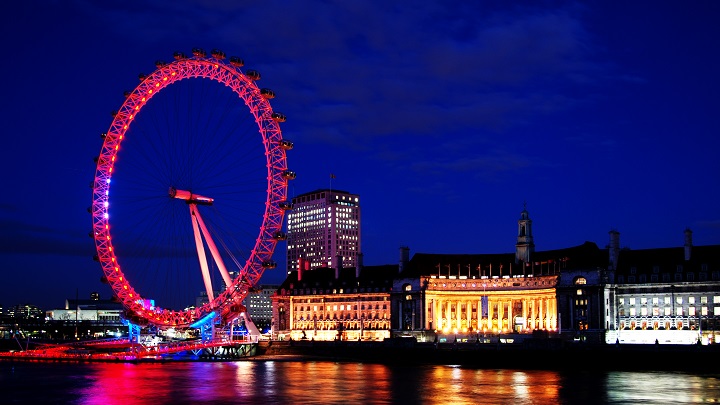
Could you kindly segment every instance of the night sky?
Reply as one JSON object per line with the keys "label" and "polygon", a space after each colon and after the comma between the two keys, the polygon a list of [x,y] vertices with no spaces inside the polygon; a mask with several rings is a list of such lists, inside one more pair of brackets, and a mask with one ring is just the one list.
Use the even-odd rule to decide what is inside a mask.
{"label": "night sky", "polygon": [[[284,136],[296,145],[288,155],[288,166],[298,173],[289,190],[290,196],[330,187],[361,195],[362,242],[365,265],[397,263],[400,245],[415,253],[513,253],[518,220],[525,203],[533,221],[536,250],[560,249],[592,241],[604,248],[611,230],[620,231],[621,246],[633,249],[682,246],[684,229],[692,228],[695,245],[720,244],[719,132],[720,102],[720,1],[545,2],[455,1],[394,2],[370,0],[359,2],[303,1],[24,1],[2,1],[2,145],[0,152],[3,197],[0,202],[0,306],[32,303],[44,309],[63,307],[65,299],[97,291],[106,299],[111,291],[99,281],[102,274],[89,233],[95,157],[125,91],[138,86],[138,73],[152,73],[156,59],[170,61],[174,52],[216,48],[245,59],[246,66],[263,74],[259,84],[276,92],[272,107],[289,118],[281,126]],[[275,253],[280,267],[264,275],[262,282],[280,282],[284,277],[284,242]]]}

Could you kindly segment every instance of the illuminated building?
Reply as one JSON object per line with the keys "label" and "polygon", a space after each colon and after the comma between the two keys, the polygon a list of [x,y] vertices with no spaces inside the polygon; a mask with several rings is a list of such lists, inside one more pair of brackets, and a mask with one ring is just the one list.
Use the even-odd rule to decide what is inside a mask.
{"label": "illuminated building", "polygon": [[321,267],[353,267],[357,266],[361,252],[361,225],[359,196],[344,191],[324,189],[314,191],[297,196],[292,199],[292,211],[288,214],[287,223],[287,272],[297,271],[300,264],[304,266],[304,270]]}
{"label": "illuminated building", "polygon": [[242,303],[245,307],[250,318],[257,328],[261,331],[266,331],[270,329],[272,317],[272,302],[270,298],[280,286],[274,285],[264,285],[250,291],[245,298]]}
{"label": "illuminated building", "polygon": [[685,229],[684,246],[637,250],[620,249],[619,232],[611,232],[609,251],[610,267],[614,274],[614,282],[608,285],[608,313],[606,343],[635,344],[695,344],[699,342],[703,344],[720,343],[720,245],[693,246],[691,230]]}
{"label": "illuminated building", "polygon": [[498,334],[531,334],[536,331],[553,332],[558,331],[558,313],[556,295],[556,288],[561,272],[575,268],[591,266],[595,263],[587,263],[588,252],[597,251],[597,246],[590,243],[571,248],[539,252],[535,252],[530,217],[524,208],[518,222],[518,233],[515,253],[497,254],[415,254],[409,261],[409,249],[401,248],[399,272],[394,281],[392,297],[393,331],[403,335],[414,336],[420,340],[437,339],[441,341],[471,341]]}
{"label": "illuminated building", "polygon": [[416,254],[407,262],[407,249],[401,250],[401,272],[394,281],[392,297],[393,331],[403,335],[415,336],[421,341],[436,337],[441,341],[474,341],[491,335],[508,334],[559,333],[559,317],[556,287],[563,271],[595,267],[599,250],[595,244],[588,242],[582,245],[570,248],[537,252],[533,252],[529,262],[515,262],[516,254]]}
{"label": "illuminated building", "polygon": [[[380,266],[363,281],[346,268],[337,271],[327,266],[310,271],[292,272],[273,298],[273,317],[276,331],[294,339],[350,339],[389,336],[411,336],[421,341],[521,341],[527,337],[549,336],[571,341],[616,344],[697,344],[720,343],[720,245],[693,246],[691,230],[685,230],[685,246],[636,250],[620,247],[618,231],[610,231],[610,244],[603,249],[591,242],[563,249],[536,251],[528,212],[525,208],[520,215],[515,253],[487,254],[415,254],[410,259],[409,248],[401,247],[398,265]],[[384,321],[376,324],[373,334],[356,332],[368,325],[359,321],[370,318]],[[375,314],[362,312],[368,308],[383,309]],[[386,316],[389,330],[384,329]]]}
{"label": "illuminated building", "polygon": [[313,340],[381,340],[390,337],[390,325],[391,311],[389,299],[393,276],[397,273],[397,265],[373,266],[364,267],[360,264],[354,268],[332,268],[326,267],[292,272],[273,296],[273,325],[272,334],[274,339]]}

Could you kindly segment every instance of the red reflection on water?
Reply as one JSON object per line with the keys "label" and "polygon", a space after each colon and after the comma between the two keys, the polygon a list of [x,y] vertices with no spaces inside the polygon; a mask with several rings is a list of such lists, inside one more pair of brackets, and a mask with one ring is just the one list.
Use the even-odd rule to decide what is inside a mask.
{"label": "red reflection on water", "polygon": [[315,404],[346,403],[378,404],[389,403],[442,403],[465,404],[488,403],[557,403],[559,399],[560,378],[557,372],[545,371],[481,370],[445,366],[390,366],[375,364],[322,362],[287,362],[240,361],[236,362],[191,362],[134,364],[116,363],[97,363],[90,367],[91,372],[81,377],[87,381],[77,391],[80,404],[109,404],[120,403],[124,405],[200,403],[226,404],[237,403],[292,403]]}

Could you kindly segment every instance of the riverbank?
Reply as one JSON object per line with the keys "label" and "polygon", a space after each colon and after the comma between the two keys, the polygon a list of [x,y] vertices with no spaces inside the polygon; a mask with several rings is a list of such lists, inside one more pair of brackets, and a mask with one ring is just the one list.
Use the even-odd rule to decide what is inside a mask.
{"label": "riverbank", "polygon": [[510,344],[446,343],[442,344],[422,343],[400,339],[381,342],[313,341],[285,341],[261,342],[258,348],[258,355],[245,360],[277,360],[293,358],[374,363],[416,365],[427,364],[442,364],[468,367],[512,369],[584,370],[591,371],[605,370],[632,371],[683,371],[718,372],[717,364],[720,359],[720,346],[679,345],[594,345],[583,343],[570,343],[549,339],[530,341],[523,345]]}
{"label": "riverbank", "polygon": [[[720,364],[720,345],[687,345],[591,344],[584,342],[567,342],[556,339],[529,339],[520,344],[488,343],[434,343],[416,342],[412,339],[400,338],[374,342],[346,341],[263,341],[252,345],[251,351],[240,357],[214,356],[201,356],[178,353],[172,356],[134,357],[88,355],[68,356],[48,356],[39,351],[7,353],[0,355],[0,360],[22,361],[117,362],[142,363],[158,362],[163,363],[187,361],[266,361],[287,362],[320,361],[373,363],[395,365],[453,365],[472,368],[496,369],[599,371],[650,371],[719,372],[716,364]],[[40,353],[33,357],[32,352]]]}

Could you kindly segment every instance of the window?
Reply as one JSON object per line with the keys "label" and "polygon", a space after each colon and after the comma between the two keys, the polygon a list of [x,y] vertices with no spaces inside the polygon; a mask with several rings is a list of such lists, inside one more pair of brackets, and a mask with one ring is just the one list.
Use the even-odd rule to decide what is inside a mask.
{"label": "window", "polygon": [[629,305],[633,306],[636,305],[636,301],[635,297],[631,297],[630,299],[629,297]]}
{"label": "window", "polygon": [[683,271],[683,266],[681,265],[677,265],[676,270],[677,273],[682,273]]}
{"label": "window", "polygon": [[640,300],[641,304],[643,305],[647,305],[647,298],[645,297],[641,297]]}
{"label": "window", "polygon": [[695,304],[695,300],[696,301],[694,296],[690,296],[689,298],[688,296],[688,304]]}
{"label": "window", "polygon": [[656,306],[658,305],[659,299],[658,297],[653,297],[652,300],[653,305]]}

